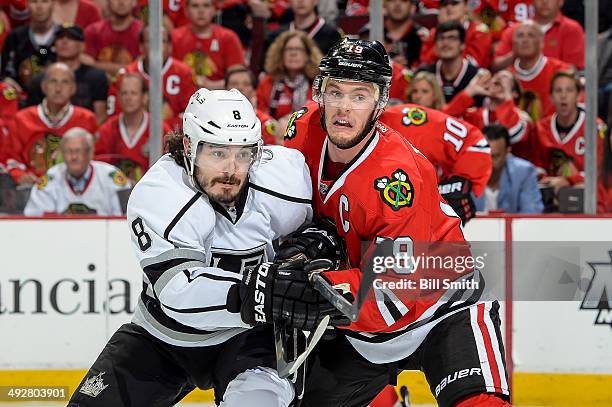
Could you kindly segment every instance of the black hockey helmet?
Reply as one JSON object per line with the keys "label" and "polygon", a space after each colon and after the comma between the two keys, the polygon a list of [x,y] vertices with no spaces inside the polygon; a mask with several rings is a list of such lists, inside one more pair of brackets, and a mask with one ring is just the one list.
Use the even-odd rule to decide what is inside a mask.
{"label": "black hockey helmet", "polygon": [[383,44],[377,41],[370,41],[358,39],[345,38],[333,45],[325,57],[323,57],[320,63],[320,73],[322,77],[331,77],[355,81],[370,82],[379,85],[382,89],[389,86],[392,75],[392,70],[389,57]]}

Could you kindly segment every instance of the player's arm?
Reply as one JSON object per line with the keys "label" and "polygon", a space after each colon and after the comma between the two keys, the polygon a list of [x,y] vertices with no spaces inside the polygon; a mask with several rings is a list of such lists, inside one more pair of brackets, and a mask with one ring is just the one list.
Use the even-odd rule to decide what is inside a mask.
{"label": "player's arm", "polygon": [[51,185],[53,182],[53,177],[47,174],[42,177],[37,185],[32,186],[31,192],[27,203],[24,209],[24,216],[42,216],[46,213],[57,213],[58,209],[56,206],[56,200],[54,194],[55,188]]}

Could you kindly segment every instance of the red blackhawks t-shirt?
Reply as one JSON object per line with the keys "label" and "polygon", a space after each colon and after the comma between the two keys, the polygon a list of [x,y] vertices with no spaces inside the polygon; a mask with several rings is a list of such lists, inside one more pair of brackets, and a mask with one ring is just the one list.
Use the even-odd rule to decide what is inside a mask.
{"label": "red blackhawks t-shirt", "polygon": [[218,80],[223,79],[226,71],[229,67],[238,64],[244,64],[245,58],[242,46],[238,37],[233,31],[212,23],[212,35],[208,38],[200,38],[195,35],[191,29],[191,25],[177,28],[172,31],[172,56],[190,66],[195,75],[200,76],[204,76],[211,80]]}
{"label": "red blackhawks t-shirt", "polygon": [[128,28],[122,31],[114,31],[109,20],[105,19],[91,25],[85,29],[85,37],[86,53],[93,57],[98,61],[107,62],[114,62],[124,64],[130,63],[140,55],[139,34],[143,27],[143,23],[140,20],[134,19]]}

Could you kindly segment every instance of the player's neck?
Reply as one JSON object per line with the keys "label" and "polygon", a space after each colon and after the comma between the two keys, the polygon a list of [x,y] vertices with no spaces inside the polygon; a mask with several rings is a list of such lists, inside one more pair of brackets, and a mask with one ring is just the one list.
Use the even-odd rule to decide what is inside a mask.
{"label": "player's neck", "polygon": [[209,23],[205,25],[197,26],[193,24],[191,24],[191,29],[193,33],[196,37],[203,38],[207,38],[211,36],[212,34],[212,22]]}
{"label": "player's neck", "polygon": [[111,14],[109,18],[111,25],[112,29],[115,31],[123,31],[129,27],[133,20],[133,15],[121,16],[115,14]]}
{"label": "player's neck", "polygon": [[298,29],[305,30],[311,26],[317,21],[317,17],[316,13],[312,13],[304,16],[300,16],[296,15],[294,17],[294,22],[293,20],[294,26]]}
{"label": "player's neck", "polygon": [[327,156],[330,160],[336,163],[348,163],[352,161],[359,153],[363,148],[370,140],[373,136],[376,129],[374,128],[363,140],[356,145],[350,148],[346,149],[342,149],[333,144],[331,141],[328,141]]}
{"label": "player's neck", "polygon": [[578,113],[579,115],[578,109],[573,110],[573,111],[566,115],[562,116],[558,114],[556,120],[556,121],[558,125],[564,128],[568,128],[574,125],[576,122],[578,118]]}

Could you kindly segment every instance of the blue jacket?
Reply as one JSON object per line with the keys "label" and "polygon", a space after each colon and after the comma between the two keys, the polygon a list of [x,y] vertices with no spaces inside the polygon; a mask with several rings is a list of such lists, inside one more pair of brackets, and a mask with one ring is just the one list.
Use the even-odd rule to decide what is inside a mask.
{"label": "blue jacket", "polygon": [[[543,209],[543,205],[540,191],[538,185],[535,166],[530,162],[512,155],[508,154],[502,173],[499,186],[500,189],[497,197],[498,209],[503,210],[508,213],[542,213]],[[478,211],[484,211],[485,207],[485,193],[483,192],[480,197],[474,199]]]}

